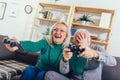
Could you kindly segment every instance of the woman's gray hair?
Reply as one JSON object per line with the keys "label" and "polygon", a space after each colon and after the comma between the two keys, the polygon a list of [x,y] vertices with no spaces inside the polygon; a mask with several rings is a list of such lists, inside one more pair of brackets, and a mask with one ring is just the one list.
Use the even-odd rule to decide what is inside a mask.
{"label": "woman's gray hair", "polygon": [[76,33],[75,31],[75,36],[77,32],[87,32],[88,34],[88,41],[91,41],[90,32],[88,30],[84,29],[77,29]]}
{"label": "woman's gray hair", "polygon": [[47,37],[46,38],[47,41],[50,46],[53,47],[53,39],[52,35],[53,31],[54,28],[58,26],[55,25],[60,24],[62,24],[66,26],[67,28],[67,32],[66,30],[67,36],[62,45],[63,47],[63,48],[69,45],[70,41],[70,32],[69,32],[67,24],[64,22],[56,22],[51,28],[49,32],[49,36]]}

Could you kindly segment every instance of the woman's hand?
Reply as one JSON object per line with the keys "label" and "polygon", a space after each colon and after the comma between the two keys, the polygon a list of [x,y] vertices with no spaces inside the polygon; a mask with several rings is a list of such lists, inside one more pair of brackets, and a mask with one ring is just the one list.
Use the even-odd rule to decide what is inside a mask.
{"label": "woman's hand", "polygon": [[69,51],[71,50],[67,48],[64,49],[63,57],[63,61],[66,62],[72,57],[73,53]]}
{"label": "woman's hand", "polygon": [[20,44],[20,41],[15,37],[13,37],[10,39]]}
{"label": "woman's hand", "polygon": [[8,50],[13,52],[19,49],[18,48],[17,46],[13,47],[10,46],[10,44],[5,44],[5,46]]}
{"label": "woman's hand", "polygon": [[[14,51],[18,50],[18,47],[17,46],[13,47],[10,46],[10,44],[4,44],[6,48],[10,51],[14,52]],[[11,40],[14,41],[18,43],[20,43],[20,42],[17,38],[13,37],[9,40]]]}

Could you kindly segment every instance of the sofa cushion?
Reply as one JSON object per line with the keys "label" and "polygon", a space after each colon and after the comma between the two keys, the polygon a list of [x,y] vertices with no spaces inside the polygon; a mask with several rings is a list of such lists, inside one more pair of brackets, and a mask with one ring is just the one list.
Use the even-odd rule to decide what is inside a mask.
{"label": "sofa cushion", "polygon": [[3,42],[2,42],[4,37],[8,37],[6,36],[0,35],[0,60],[7,59],[13,59],[15,56],[14,52],[10,52],[4,45]]}
{"label": "sofa cushion", "polygon": [[103,68],[102,80],[120,80],[120,57],[115,57],[117,62],[117,65],[113,67],[105,66]]}
{"label": "sofa cushion", "polygon": [[0,61],[0,80],[12,80],[10,79],[17,75],[20,75],[23,71],[28,65],[20,62],[19,61],[11,60],[4,60]]}

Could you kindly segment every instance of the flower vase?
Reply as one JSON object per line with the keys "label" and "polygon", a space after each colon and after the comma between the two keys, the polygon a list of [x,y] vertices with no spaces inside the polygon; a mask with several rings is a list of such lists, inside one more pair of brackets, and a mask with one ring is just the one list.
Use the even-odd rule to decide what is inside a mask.
{"label": "flower vase", "polygon": [[87,24],[87,21],[82,21],[80,22],[84,25]]}

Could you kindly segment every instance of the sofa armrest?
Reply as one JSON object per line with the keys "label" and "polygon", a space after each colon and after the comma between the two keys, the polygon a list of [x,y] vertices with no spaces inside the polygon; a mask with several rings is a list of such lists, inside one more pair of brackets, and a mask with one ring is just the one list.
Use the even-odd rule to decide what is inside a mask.
{"label": "sofa armrest", "polygon": [[13,52],[11,52],[5,47],[3,42],[2,42],[4,37],[8,37],[6,36],[0,35],[0,60],[1,60],[14,59],[15,57],[15,53]]}
{"label": "sofa armrest", "polygon": [[120,72],[120,57],[115,57],[117,62],[117,65],[112,67],[108,66],[104,66],[103,68],[102,75],[102,80],[120,80],[120,74],[119,76]]}

